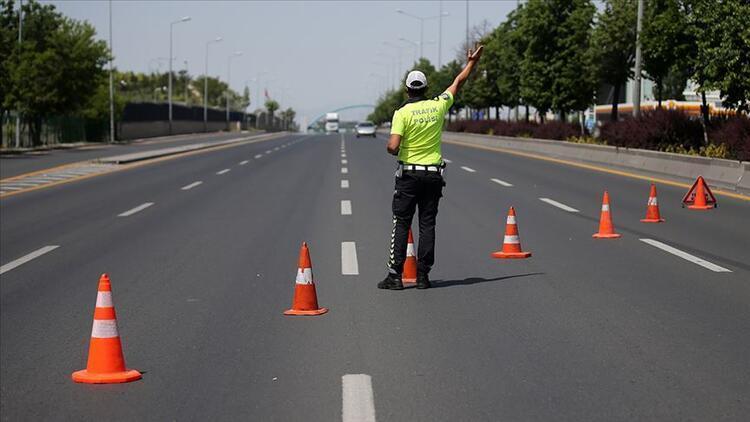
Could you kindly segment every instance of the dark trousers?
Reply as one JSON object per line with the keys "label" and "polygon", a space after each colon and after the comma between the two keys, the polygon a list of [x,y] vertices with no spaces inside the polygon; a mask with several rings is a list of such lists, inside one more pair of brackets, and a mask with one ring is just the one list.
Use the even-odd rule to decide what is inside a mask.
{"label": "dark trousers", "polygon": [[393,212],[393,225],[389,255],[389,273],[401,275],[406,256],[408,233],[415,212],[418,208],[419,228],[419,242],[417,255],[418,273],[428,274],[434,262],[435,227],[439,201],[442,196],[442,189],[445,184],[443,178],[438,172],[417,171],[404,171],[401,177],[397,177],[395,183],[395,189],[392,206]]}

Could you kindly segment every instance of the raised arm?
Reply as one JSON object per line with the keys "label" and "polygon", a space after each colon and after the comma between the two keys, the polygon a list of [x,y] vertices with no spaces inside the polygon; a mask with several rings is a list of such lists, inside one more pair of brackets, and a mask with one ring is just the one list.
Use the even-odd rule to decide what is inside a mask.
{"label": "raised arm", "polygon": [[477,45],[474,50],[470,49],[467,53],[467,63],[463,69],[456,77],[451,85],[445,90],[449,92],[455,97],[461,87],[471,74],[480,58],[483,50],[483,45]]}

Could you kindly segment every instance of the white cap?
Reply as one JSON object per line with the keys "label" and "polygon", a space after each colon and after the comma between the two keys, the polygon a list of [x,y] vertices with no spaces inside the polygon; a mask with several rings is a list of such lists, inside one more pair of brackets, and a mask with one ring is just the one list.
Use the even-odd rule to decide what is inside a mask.
{"label": "white cap", "polygon": [[407,75],[406,82],[406,87],[413,89],[419,89],[427,86],[427,80],[425,75],[422,71],[414,70]]}

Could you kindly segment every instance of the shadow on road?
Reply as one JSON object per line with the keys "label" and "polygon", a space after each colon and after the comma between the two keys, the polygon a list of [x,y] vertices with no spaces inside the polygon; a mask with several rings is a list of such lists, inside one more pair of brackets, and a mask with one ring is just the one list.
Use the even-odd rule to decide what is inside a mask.
{"label": "shadow on road", "polygon": [[515,278],[546,274],[543,272],[535,272],[533,273],[528,273],[497,277],[493,278],[471,277],[460,280],[432,280],[432,288],[439,288],[455,286],[471,285],[481,283],[505,280]]}

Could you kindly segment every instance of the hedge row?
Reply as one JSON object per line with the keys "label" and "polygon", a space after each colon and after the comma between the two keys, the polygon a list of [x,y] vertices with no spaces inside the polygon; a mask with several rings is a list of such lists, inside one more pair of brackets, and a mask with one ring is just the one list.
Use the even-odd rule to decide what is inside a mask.
{"label": "hedge row", "polygon": [[487,134],[502,136],[523,137],[558,140],[565,140],[574,137],[581,136],[581,130],[579,126],[574,124],[557,121],[553,121],[543,124],[532,122],[512,122],[501,120],[459,120],[450,123],[447,128],[448,131]]}
{"label": "hedge row", "polygon": [[[750,161],[750,118],[744,115],[726,116],[712,119],[707,129],[709,144],[705,145],[703,126],[701,120],[689,116],[682,112],[673,110],[656,110],[644,113],[638,118],[628,117],[616,122],[605,122],[600,128],[599,139],[594,142],[622,147],[666,151]],[[581,128],[576,124],[554,121],[543,124],[531,122],[515,122],[492,120],[469,121],[454,121],[447,126],[450,131],[557,140],[566,140],[581,141]]]}

